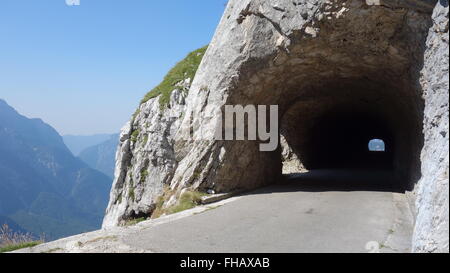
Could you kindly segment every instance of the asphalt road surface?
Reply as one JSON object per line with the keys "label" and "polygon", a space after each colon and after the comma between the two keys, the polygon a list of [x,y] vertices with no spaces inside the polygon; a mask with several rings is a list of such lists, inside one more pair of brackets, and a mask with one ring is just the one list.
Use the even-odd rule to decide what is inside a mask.
{"label": "asphalt road surface", "polygon": [[76,252],[169,252],[219,253],[239,252],[262,253],[292,252],[296,253],[315,252],[410,252],[412,226],[412,216],[404,193],[396,192],[391,186],[392,178],[388,172],[368,170],[323,170],[293,176],[278,184],[223,201],[154,220],[146,221],[133,226],[96,231],[58,240],[29,249],[23,249],[17,252]]}
{"label": "asphalt road surface", "polygon": [[234,201],[208,211],[165,224],[159,225],[125,237],[123,241],[134,247],[153,252],[366,252],[409,252],[412,232],[412,217],[404,194],[392,192],[390,173],[370,170],[363,171],[345,170],[324,170],[294,176],[282,183],[246,194]]}

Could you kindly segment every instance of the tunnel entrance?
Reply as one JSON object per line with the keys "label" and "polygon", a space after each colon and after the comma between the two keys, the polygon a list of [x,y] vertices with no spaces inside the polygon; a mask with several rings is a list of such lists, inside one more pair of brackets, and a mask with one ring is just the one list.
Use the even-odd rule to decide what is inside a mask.
{"label": "tunnel entrance", "polygon": [[[415,92],[411,85],[406,85],[401,88],[390,83],[383,83],[362,79],[343,79],[339,82],[335,79],[330,83],[323,85],[320,89],[314,88],[315,96],[299,100],[291,104],[281,119],[281,133],[286,140],[287,144],[306,170],[357,170],[391,172],[393,187],[405,191],[410,190],[415,182],[415,172],[420,170],[419,154],[421,149],[422,135],[420,103],[420,96],[398,96],[398,92]],[[379,149],[371,150],[371,146]]]}
{"label": "tunnel entrance", "polygon": [[[249,26],[268,28],[258,28],[258,35],[245,37],[251,41],[256,38],[257,43],[244,44],[239,49],[244,57],[226,94],[225,105],[279,105],[280,150],[273,152],[261,152],[257,143],[249,141],[219,143],[223,157],[217,151],[217,157],[224,162],[214,175],[214,185],[206,185],[225,192],[239,188],[252,188],[280,181],[283,172],[298,173],[317,170],[338,169],[367,170],[389,172],[395,177],[395,187],[405,191],[412,191],[421,176],[420,156],[424,140],[422,132],[424,105],[420,75],[422,69],[426,38],[432,22],[429,14],[408,9],[391,9],[381,6],[368,6],[362,1],[346,1],[345,16],[330,17],[326,20],[318,20],[305,25],[306,29],[296,29],[284,35],[267,24],[266,18],[248,15],[239,26],[243,28]],[[367,147],[372,139],[382,139],[386,148],[384,152],[372,152]],[[249,28],[248,35],[254,31]]]}
{"label": "tunnel entrance", "polygon": [[330,113],[319,119],[312,129],[308,147],[310,154],[303,152],[303,156],[307,161],[306,165],[311,169],[336,168],[393,168],[393,155],[389,152],[382,154],[374,154],[367,148],[367,144],[374,136],[385,139],[390,145],[394,145],[393,134],[384,121],[375,116],[366,113],[350,112],[344,113]]}
{"label": "tunnel entrance", "polygon": [[373,139],[369,141],[368,146],[368,150],[371,152],[385,152],[386,150],[386,146],[384,140],[380,139]]}

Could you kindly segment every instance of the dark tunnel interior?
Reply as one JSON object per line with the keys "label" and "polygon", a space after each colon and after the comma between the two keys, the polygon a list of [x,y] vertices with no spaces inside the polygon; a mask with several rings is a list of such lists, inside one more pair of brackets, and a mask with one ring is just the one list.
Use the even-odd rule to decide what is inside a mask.
{"label": "dark tunnel interior", "polygon": [[[423,141],[421,107],[420,100],[411,86],[405,85],[401,86],[385,85],[369,81],[365,79],[344,81],[324,85],[322,89],[314,89],[316,96],[306,96],[292,103],[281,119],[281,133],[285,138],[289,146],[307,170],[346,169],[390,172],[395,178],[395,187],[404,191],[411,190],[420,175],[420,153]],[[382,140],[385,146],[385,151],[370,151],[369,142],[375,139]],[[409,96],[401,95],[409,92]]]}
{"label": "dark tunnel interior", "polygon": [[[311,131],[309,150],[303,157],[305,166],[310,169],[333,168],[377,168],[392,169],[394,165],[393,159],[393,155],[391,147],[395,147],[395,139],[390,129],[383,120],[376,119],[378,117],[365,113],[346,112],[342,113],[329,113],[319,119]],[[368,145],[372,139],[382,139],[388,149],[384,152],[378,152],[370,151]]]}

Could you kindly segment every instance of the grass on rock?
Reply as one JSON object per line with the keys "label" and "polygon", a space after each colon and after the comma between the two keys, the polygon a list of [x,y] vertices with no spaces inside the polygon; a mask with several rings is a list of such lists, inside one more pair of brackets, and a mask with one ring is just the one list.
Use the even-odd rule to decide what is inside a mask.
{"label": "grass on rock", "polygon": [[130,220],[125,223],[125,226],[133,226],[139,223],[147,220],[147,218],[143,217],[139,218],[138,218]]}
{"label": "grass on rock", "polygon": [[23,243],[11,245],[7,245],[7,246],[0,248],[0,253],[9,252],[25,248],[28,248],[36,246],[42,243],[43,242],[38,241],[34,241],[34,242]]}
{"label": "grass on rock", "polygon": [[156,204],[156,208],[152,215],[152,220],[160,217],[163,215],[168,215],[176,213],[193,208],[201,204],[202,197],[209,195],[198,191],[188,191],[183,193],[176,204],[168,208],[164,208],[164,202],[174,193],[167,189],[166,189],[164,194],[159,197]]}
{"label": "grass on rock", "polygon": [[177,86],[184,80],[188,79],[192,82],[202,59],[206,51],[207,46],[204,47],[189,53],[187,57],[177,64],[170,70],[161,83],[148,93],[145,96],[140,103],[142,104],[153,98],[155,98],[161,95],[160,100],[160,106],[163,108],[169,104],[171,92],[177,88],[181,88],[181,86]]}
{"label": "grass on rock", "polygon": [[15,232],[10,229],[8,225],[4,224],[4,225],[0,227],[0,253],[9,252],[14,251],[20,249],[32,247],[36,246],[44,242],[44,239],[39,240],[35,240],[33,236],[29,233],[25,233]]}
{"label": "grass on rock", "polygon": [[172,207],[168,208],[167,214],[171,214],[176,213],[193,208],[201,204],[201,201],[202,197],[206,195],[206,194],[198,192],[199,191],[187,191],[181,195],[179,200],[177,204]]}

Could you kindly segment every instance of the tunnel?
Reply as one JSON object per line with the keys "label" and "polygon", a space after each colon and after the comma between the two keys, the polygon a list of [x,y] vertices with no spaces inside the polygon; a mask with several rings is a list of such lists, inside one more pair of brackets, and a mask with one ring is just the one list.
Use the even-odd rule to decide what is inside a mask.
{"label": "tunnel", "polygon": [[[336,113],[330,112],[318,120],[316,125],[311,130],[308,140],[309,143],[306,150],[300,150],[300,158],[303,158],[303,163],[308,169],[329,168],[384,168],[389,169],[393,167],[393,150],[395,146],[392,133],[384,120],[379,120],[378,117],[362,112],[346,112]],[[369,142],[373,139],[380,139],[390,148],[386,151],[382,152],[369,151]]]}
{"label": "tunnel", "polygon": [[[314,89],[314,95],[306,99],[301,98],[288,107],[281,119],[281,131],[291,149],[307,170],[336,169],[370,170],[375,171],[379,170],[391,172],[395,177],[396,184],[395,188],[401,190],[411,190],[416,180],[420,175],[420,152],[423,139],[421,123],[422,117],[421,98],[415,94],[413,85],[398,86],[381,83],[364,78],[363,79],[341,80],[326,84],[319,89]],[[381,141],[384,146],[383,151],[372,151],[369,147],[370,142],[375,139]]]}
{"label": "tunnel", "polygon": [[[291,33],[287,36],[279,33],[279,29],[264,28],[267,33],[260,33],[256,36],[249,36],[249,39],[259,39],[257,43],[239,48],[245,58],[228,88],[225,105],[279,105],[279,125],[280,137],[286,142],[275,152],[261,152],[257,143],[250,141],[218,142],[215,155],[221,163],[214,173],[206,176],[204,185],[220,191],[229,191],[242,188],[251,188],[276,183],[282,179],[285,161],[283,150],[291,150],[298,163],[298,172],[321,170],[368,170],[374,173],[378,171],[390,172],[395,178],[395,188],[401,191],[412,191],[421,176],[421,165],[420,158],[424,140],[423,131],[424,100],[420,81],[427,35],[432,22],[429,13],[406,9],[391,9],[384,7],[369,7],[361,1],[351,1],[345,16],[316,21],[313,34],[300,30]],[[370,151],[369,142],[375,139],[382,141],[385,147],[384,151]],[[257,26],[266,25],[264,18],[250,17],[242,23]],[[286,46],[281,41],[288,41]]]}

